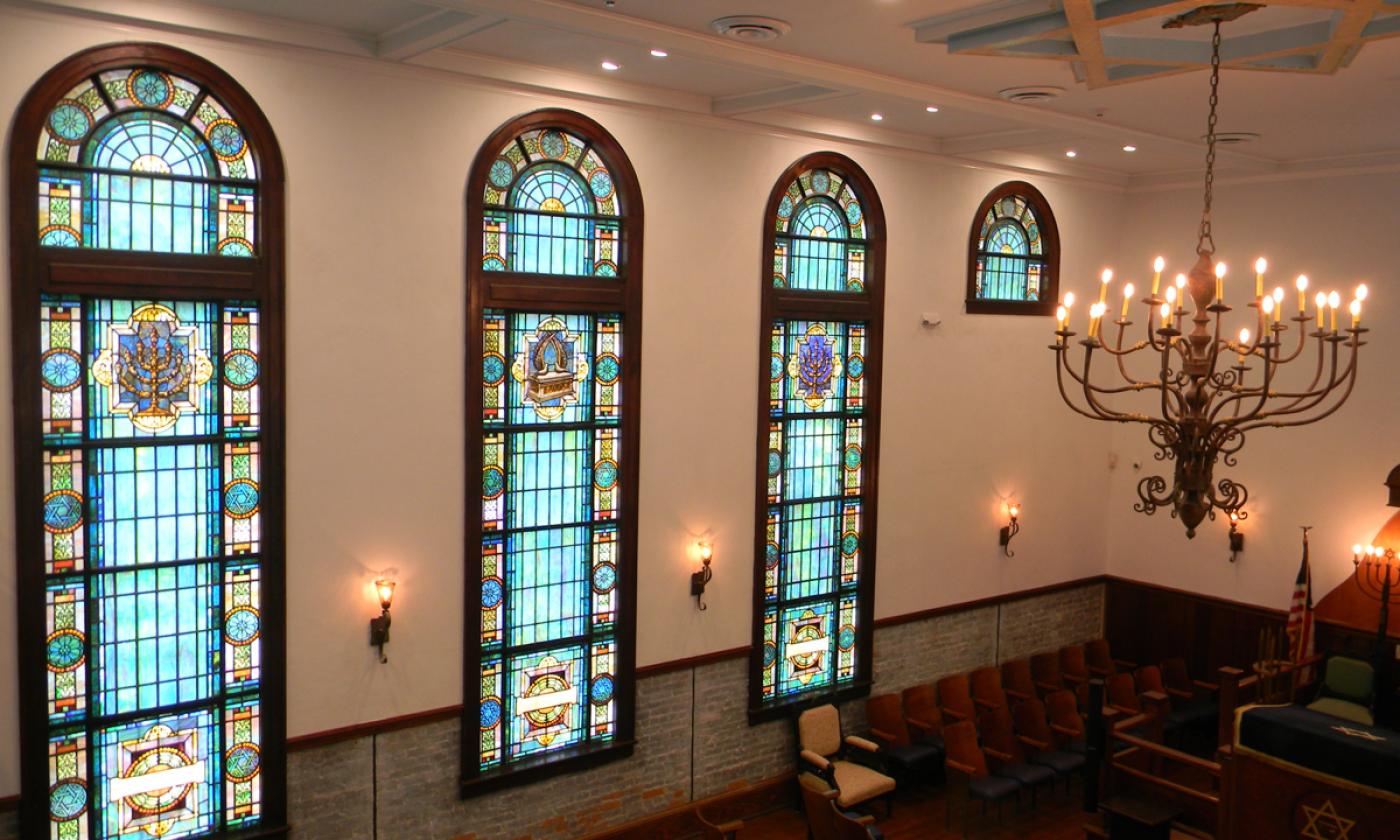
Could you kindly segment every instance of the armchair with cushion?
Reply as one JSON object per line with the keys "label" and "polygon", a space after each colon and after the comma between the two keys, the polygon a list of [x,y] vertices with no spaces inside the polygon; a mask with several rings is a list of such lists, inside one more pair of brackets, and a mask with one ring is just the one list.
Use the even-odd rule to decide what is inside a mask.
{"label": "armchair with cushion", "polygon": [[[965,801],[977,800],[982,802],[984,814],[988,801],[997,803],[1000,818],[1001,802],[1010,797],[1018,795],[1022,785],[1013,778],[990,775],[985,754],[978,744],[976,728],[971,721],[960,721],[944,726],[944,737],[947,753],[946,764],[950,779],[961,779],[966,793]],[[951,825],[953,806],[953,799],[950,795],[945,814],[945,828]],[[964,811],[964,827],[970,815]]]}
{"label": "armchair with cushion", "polygon": [[887,812],[892,813],[892,795],[897,783],[890,776],[850,759],[858,756],[873,763],[879,760],[880,747],[871,740],[854,736],[842,737],[839,711],[834,705],[826,704],[805,710],[797,717],[797,738],[801,768],[823,779],[838,792],[836,802],[841,809],[848,809],[878,798],[884,798]]}
{"label": "armchair with cushion", "polygon": [[1307,705],[1308,709],[1366,725],[1375,725],[1371,708],[1374,702],[1375,686],[1375,673],[1372,665],[1364,661],[1340,656],[1332,656],[1327,659],[1324,670],[1324,676],[1315,700]]}
{"label": "armchair with cushion", "polygon": [[1042,696],[1066,688],[1065,683],[1060,670],[1058,653],[1051,651],[1032,655],[1030,663],[1031,671],[1036,689]]}
{"label": "armchair with cushion", "polygon": [[809,831],[809,840],[883,840],[883,835],[872,825],[874,818],[870,816],[843,812],[836,803],[838,793],[819,777],[809,773],[801,773],[799,777],[799,784]]}
{"label": "armchair with cushion", "polygon": [[1077,699],[1072,691],[1066,689],[1046,694],[1045,703],[1049,716],[1051,733],[1055,736],[1056,747],[1062,750],[1083,754],[1085,750],[1085,737],[1086,729],[1084,720],[1079,711]]}
{"label": "armchair with cushion", "polygon": [[1044,703],[1036,698],[1021,702],[1014,709],[1014,721],[1018,739],[1025,748],[1029,762],[1050,767],[1057,775],[1066,779],[1066,789],[1068,792],[1071,776],[1085,766],[1085,754],[1056,748],[1057,739],[1051,728]]}
{"label": "armchair with cushion", "polygon": [[900,695],[891,693],[869,697],[866,702],[866,715],[870,737],[880,745],[880,755],[891,772],[898,777],[914,776],[918,778],[926,778],[941,771],[944,754],[941,740],[917,739],[908,726]]}
{"label": "armchair with cushion", "polygon": [[971,694],[976,708],[979,713],[985,709],[1007,708],[1007,698],[1002,686],[1000,670],[994,665],[975,669],[970,675]]}
{"label": "armchair with cushion", "polygon": [[1009,660],[1001,665],[1001,679],[1004,692],[1013,704],[1038,696],[1029,659]]}
{"label": "armchair with cushion", "polygon": [[938,679],[937,686],[939,705],[943,717],[947,722],[972,721],[976,716],[976,709],[970,693],[969,677],[965,674],[955,674]]}
{"label": "armchair with cushion", "polygon": [[1086,683],[1089,677],[1083,645],[1068,645],[1059,650],[1059,666],[1061,675],[1069,687],[1074,687]]}
{"label": "armchair with cushion", "polygon": [[902,693],[902,704],[906,722],[911,730],[911,735],[917,740],[942,745],[942,717],[938,707],[935,688],[929,684],[921,684],[905,688]]}
{"label": "armchair with cushion", "polygon": [[994,775],[1015,779],[1025,788],[1031,790],[1031,802],[1034,807],[1039,786],[1053,782],[1057,776],[1056,771],[1049,766],[1029,762],[1022,742],[1015,736],[1011,716],[1005,706],[984,711],[978,720],[984,754],[991,760],[990,766]]}

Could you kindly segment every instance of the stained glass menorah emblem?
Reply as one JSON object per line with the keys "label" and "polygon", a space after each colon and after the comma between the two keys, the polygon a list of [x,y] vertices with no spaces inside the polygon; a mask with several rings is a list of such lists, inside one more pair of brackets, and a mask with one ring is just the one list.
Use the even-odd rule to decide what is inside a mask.
{"label": "stained glass menorah emblem", "polygon": [[184,410],[198,410],[203,385],[211,379],[213,367],[206,353],[199,348],[197,328],[182,325],[174,311],[159,304],[147,304],[133,312],[126,325],[110,326],[108,344],[99,354],[93,366],[93,377],[109,391],[111,411],[127,415],[136,428],[149,432],[159,432],[175,424]]}
{"label": "stained glass menorah emblem", "polygon": [[841,374],[842,360],[834,349],[835,341],[828,337],[826,329],[821,324],[812,324],[797,347],[797,351],[790,356],[788,364],[788,374],[798,381],[797,393],[811,409],[819,409],[831,394],[833,380]]}

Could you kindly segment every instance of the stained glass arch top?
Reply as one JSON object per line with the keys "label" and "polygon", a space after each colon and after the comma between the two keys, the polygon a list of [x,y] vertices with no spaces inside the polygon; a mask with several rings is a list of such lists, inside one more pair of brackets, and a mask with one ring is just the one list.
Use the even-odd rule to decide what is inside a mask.
{"label": "stained glass arch top", "polygon": [[14,270],[12,286],[20,668],[21,835],[36,840],[139,840],[276,834],[285,830],[285,652],[283,502],[281,157],[269,126],[251,97],[229,76],[194,54],[154,44],[120,44],[89,50],[66,59],[38,80],[18,109],[10,165]]}
{"label": "stained glass arch top", "polygon": [[79,247],[113,250],[250,257],[256,254],[258,154],[244,129],[214,91],[188,78],[153,66],[136,65],[87,74],[51,104],[38,136],[36,160],[39,164],[39,243],[46,247]]}
{"label": "stained glass arch top", "polygon": [[[635,580],[642,216],[640,190],[623,149],[599,124],[574,112],[549,110],[524,115],[501,127],[481,148],[468,181],[468,225],[483,232],[468,245],[468,282],[467,575],[465,666],[461,790],[469,795],[630,753],[634,723]],[[541,284],[551,289],[547,302],[538,294]]]}
{"label": "stained glass arch top", "polygon": [[979,206],[970,237],[967,309],[968,313],[1015,314],[1050,314],[1056,304],[1058,284],[1058,233],[1054,218],[1044,197],[1032,185],[1022,182],[1012,182],[996,187]]}
{"label": "stained glass arch top", "polygon": [[772,286],[807,291],[859,293],[865,291],[867,243],[866,238],[866,216],[858,196],[839,172],[823,169],[801,172],[785,185],[773,218],[775,234]]}
{"label": "stained glass arch top", "polygon": [[750,719],[754,722],[782,714],[791,706],[827,698],[850,698],[869,690],[871,670],[876,498],[874,474],[878,461],[883,302],[884,216],[872,183],[854,162],[837,154],[819,153],[793,163],[770,194],[765,223],[765,251],[773,256],[765,265],[760,360],[762,390],[759,405],[753,644],[750,663]]}
{"label": "stained glass arch top", "polygon": [[616,277],[620,272],[619,245],[624,211],[614,175],[592,143],[563,128],[549,127],[526,130],[501,145],[485,174],[482,196],[483,209],[481,266],[484,270],[556,275]]}

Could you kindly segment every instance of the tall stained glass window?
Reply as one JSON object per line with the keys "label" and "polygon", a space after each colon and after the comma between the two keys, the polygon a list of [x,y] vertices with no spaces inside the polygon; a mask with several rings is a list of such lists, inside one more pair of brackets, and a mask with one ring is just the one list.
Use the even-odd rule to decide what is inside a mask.
{"label": "tall stained glass window", "polygon": [[1009,182],[996,188],[982,201],[974,220],[969,248],[969,267],[967,309],[968,313],[1049,315],[1055,307],[1058,294],[1058,233],[1054,218],[1044,197],[1032,185],[1022,182]]}
{"label": "tall stained glass window", "polygon": [[463,790],[474,793],[502,783],[631,752],[633,701],[637,433],[642,215],[636,179],[621,148],[601,126],[571,111],[539,111],[519,117],[495,132],[476,157],[469,188],[469,225],[479,230],[469,256],[468,576],[465,709],[463,727]]}
{"label": "tall stained glass window", "polygon": [[12,170],[11,188],[39,212],[14,220],[11,248],[19,258],[13,293],[21,653],[23,836],[37,840],[112,840],[227,836],[276,828],[285,823],[283,764],[281,277],[280,231],[255,221],[281,204],[281,162],[271,132],[247,92],[209,63],[179,50],[144,45],[103,47],[72,57],[39,80],[21,107],[14,140],[38,152]]}
{"label": "tall stained glass window", "polygon": [[874,572],[875,466],[877,460],[884,247],[883,212],[869,179],[851,160],[832,153],[818,153],[794,163],[777,184],[768,204],[765,247],[772,256],[772,275],[764,278],[761,371],[765,383],[760,408],[754,645],[750,677],[750,716],[756,720],[817,696],[851,696],[869,689]]}

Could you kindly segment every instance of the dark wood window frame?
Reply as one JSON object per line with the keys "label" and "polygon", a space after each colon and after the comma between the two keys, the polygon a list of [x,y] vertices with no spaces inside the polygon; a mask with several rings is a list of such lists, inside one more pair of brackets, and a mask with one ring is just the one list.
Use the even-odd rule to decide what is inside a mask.
{"label": "dark wood window frame", "polygon": [[[1058,304],[1060,245],[1057,223],[1048,202],[1038,189],[1025,181],[1010,181],[997,186],[981,202],[973,219],[969,237],[966,288],[966,313],[971,314],[1030,315],[1053,315]],[[976,298],[978,246],[983,219],[996,202],[1008,196],[1023,198],[1032,209],[1039,224],[1044,245],[1042,250],[1045,266],[1045,272],[1041,299],[1036,301],[990,300]]]}
{"label": "dark wood window frame", "polygon": [[[863,461],[865,470],[859,574],[856,677],[848,685],[805,693],[784,701],[762,703],[764,585],[768,502],[769,378],[764,372],[759,375],[756,396],[756,449],[752,619],[752,641],[749,659],[749,724],[788,716],[795,710],[814,704],[838,702],[868,694],[872,683],[876,543],[886,241],[885,217],[880,199],[867,173],[849,157],[833,152],[816,152],[800,158],[784,171],[771,191],[763,213],[763,240],[759,276],[762,285],[758,349],[758,371],[769,372],[771,363],[772,322],[781,319],[860,321],[867,323],[865,440]],[[859,198],[867,228],[867,250],[864,292],[826,292],[774,287],[773,260],[777,234],[774,221],[788,185],[801,173],[816,169],[828,169],[843,178]]]}
{"label": "dark wood window frame", "polygon": [[[466,415],[465,613],[460,795],[464,798],[629,756],[634,747],[638,496],[642,325],[643,197],[631,161],[615,138],[594,119],[564,109],[542,109],[512,118],[487,138],[474,158],[467,184],[466,247],[467,270]],[[618,716],[617,733],[609,743],[547,754],[482,773],[479,768],[482,486],[483,313],[487,309],[550,311],[568,313],[621,313],[624,322],[621,427],[622,452],[619,545],[620,602],[617,623],[617,663],[615,688]],[[607,165],[619,196],[622,227],[619,277],[545,275],[483,269],[484,188],[491,167],[502,147],[524,131],[554,127],[588,141]]]}
{"label": "dark wood window frame", "polygon": [[[263,652],[260,694],[262,821],[251,828],[201,836],[235,838],[285,836],[287,829],[286,799],[285,432],[284,401],[284,167],[278,143],[265,115],[247,91],[219,67],[189,52],[159,44],[125,43],[84,50],[60,62],[34,83],[17,110],[9,148],[12,360],[13,368],[21,776],[20,831],[26,837],[49,836],[44,587],[42,536],[43,513],[39,355],[41,294],[69,294],[94,296],[257,301],[260,315],[259,381],[262,392],[260,435],[262,543],[260,638]],[[247,135],[258,162],[258,254],[249,258],[40,246],[35,200],[38,139],[50,108],[76,85],[99,72],[135,66],[152,66],[174,73],[214,92]]]}

